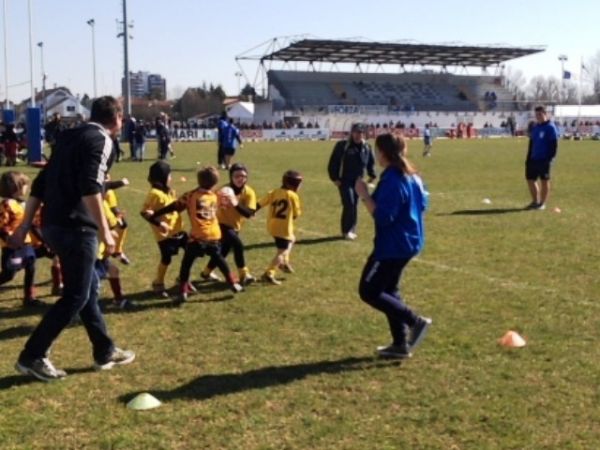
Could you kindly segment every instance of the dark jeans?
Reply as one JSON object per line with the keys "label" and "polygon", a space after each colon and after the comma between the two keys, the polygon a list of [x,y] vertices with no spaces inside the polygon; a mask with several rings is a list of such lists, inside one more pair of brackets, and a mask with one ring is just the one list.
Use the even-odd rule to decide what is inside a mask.
{"label": "dark jeans", "polygon": [[[220,226],[222,235],[221,242],[220,240],[221,248],[220,255],[224,258],[226,258],[230,250],[233,249],[235,263],[237,268],[241,269],[241,268],[245,267],[244,248],[243,242],[241,240],[237,231],[227,226],[221,224]],[[208,267],[211,271],[217,266],[217,261],[213,258],[209,262]]]}
{"label": "dark jeans", "polygon": [[342,205],[341,228],[342,234],[346,234],[349,232],[355,232],[357,224],[358,212],[358,201],[359,199],[354,187],[354,182],[350,183],[342,181],[342,183],[339,189]]}
{"label": "dark jeans", "polygon": [[163,160],[167,159],[167,157],[169,149],[169,141],[165,139],[159,139],[159,159]]}
{"label": "dark jeans", "polygon": [[217,162],[217,163],[219,166],[225,164],[225,153],[224,149],[222,145],[218,145]]}
{"label": "dark jeans", "polygon": [[89,228],[80,228],[74,229],[55,226],[44,226],[43,232],[44,237],[50,248],[59,258],[62,269],[64,286],[63,295],[47,312],[26,343],[21,358],[34,359],[45,357],[55,339],[71,322],[78,314],[85,328],[93,347],[93,354],[94,360],[100,363],[105,362],[114,350],[114,345],[112,340],[108,335],[104,319],[98,305],[98,294],[99,282],[94,266],[96,260],[98,243],[96,230]]}
{"label": "dark jeans", "polygon": [[181,265],[179,277],[181,285],[183,285],[189,281],[191,268],[196,258],[207,255],[214,261],[228,282],[232,281],[231,273],[227,263],[220,253],[220,246],[218,241],[214,242],[191,241],[187,244]]}
{"label": "dark jeans", "polygon": [[390,330],[395,345],[400,345],[406,342],[406,326],[414,327],[417,317],[414,312],[403,302],[398,290],[398,285],[403,270],[411,259],[376,260],[372,254],[367,261],[362,273],[359,286],[359,293],[362,300],[374,308],[384,313],[388,320]]}

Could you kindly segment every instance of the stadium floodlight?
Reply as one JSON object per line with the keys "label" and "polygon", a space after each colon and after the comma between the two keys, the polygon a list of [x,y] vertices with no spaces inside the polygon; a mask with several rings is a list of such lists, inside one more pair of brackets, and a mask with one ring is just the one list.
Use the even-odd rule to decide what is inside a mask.
{"label": "stadium floodlight", "polygon": [[93,18],[85,22],[91,27],[92,39],[92,58],[93,80],[93,95],[95,99],[97,96],[97,90],[96,67],[96,61],[95,38],[95,19]]}
{"label": "stadium floodlight", "polygon": [[36,44],[40,49],[40,60],[42,80],[42,121],[45,122],[46,114],[46,74],[44,68],[44,43],[45,42],[41,41]]}

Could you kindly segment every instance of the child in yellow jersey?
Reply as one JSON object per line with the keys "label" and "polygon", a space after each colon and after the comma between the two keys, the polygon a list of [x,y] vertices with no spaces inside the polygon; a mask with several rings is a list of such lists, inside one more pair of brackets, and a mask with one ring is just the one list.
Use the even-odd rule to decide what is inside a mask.
{"label": "child in yellow jersey", "polygon": [[220,246],[221,232],[216,215],[219,202],[217,196],[212,190],[218,182],[219,176],[218,171],[213,167],[199,169],[197,174],[198,186],[195,190],[187,192],[172,203],[156,211],[146,211],[145,215],[150,222],[160,227],[161,231],[167,232],[169,228],[165,222],[159,221],[159,217],[171,212],[187,210],[191,225],[191,229],[182,262],[179,276],[180,286],[180,294],[175,302],[178,306],[187,301],[188,294],[195,290],[189,281],[191,268],[195,259],[207,255],[215,260],[231,289],[234,293],[241,292],[244,288],[234,279],[226,262],[220,254]]}
{"label": "child in yellow jersey", "polygon": [[129,181],[126,177],[116,181],[110,181],[110,176],[108,173],[104,186],[105,190],[104,199],[107,203],[111,211],[117,219],[117,224],[114,229],[115,233],[115,250],[112,256],[118,259],[122,263],[127,265],[130,264],[130,260],[124,252],[123,250],[124,244],[128,229],[128,225],[125,217],[125,213],[119,208],[117,196],[115,190],[122,187],[129,185]]}
{"label": "child in yellow jersey", "polygon": [[[136,305],[128,299],[124,298],[121,285],[120,272],[117,266],[110,259],[111,255],[107,252],[104,243],[99,244],[97,259],[95,263],[95,270],[100,280],[108,279],[113,295],[113,303],[120,309],[133,309]],[[113,213],[108,201],[104,197],[103,202],[104,213],[110,229],[116,239],[117,233],[115,230],[118,225],[118,217]]]}
{"label": "child in yellow jersey", "polygon": [[[253,216],[256,209],[256,195],[253,189],[246,184],[248,179],[248,172],[245,166],[239,163],[236,163],[231,166],[229,172],[231,182],[225,186],[233,190],[237,204],[231,204],[219,208],[217,212],[217,217],[221,231],[221,254],[223,258],[226,258],[230,250],[233,249],[235,263],[238,270],[239,280],[242,285],[248,285],[256,280],[250,273],[246,265],[244,255],[244,245],[239,236],[239,233],[245,220]],[[201,275],[206,280],[218,278],[212,272],[218,264],[215,260],[211,259]]]}
{"label": "child in yellow jersey", "polygon": [[282,282],[275,278],[277,267],[288,273],[294,273],[289,261],[290,253],[295,240],[294,229],[294,220],[301,215],[301,209],[300,200],[297,192],[303,180],[302,176],[298,171],[289,170],[283,174],[282,187],[269,192],[258,204],[258,209],[269,206],[269,210],[267,214],[267,228],[270,234],[274,237],[277,250],[276,255],[267,269],[261,278],[263,281],[278,285]]}
{"label": "child in yellow jersey", "polygon": [[29,179],[23,172],[9,171],[2,174],[0,178],[0,195],[2,199],[0,203],[0,242],[2,246],[0,285],[12,280],[20,269],[24,269],[25,273],[24,280],[24,296],[23,303],[24,307],[37,306],[42,306],[45,304],[34,297],[35,254],[31,245],[31,237],[27,235],[24,245],[18,249],[8,248],[6,240],[22,222],[24,215],[23,202],[29,186]]}
{"label": "child in yellow jersey", "polygon": [[[158,245],[161,257],[152,285],[153,291],[163,297],[168,297],[165,287],[165,276],[173,256],[177,255],[180,249],[184,249],[187,242],[187,235],[183,230],[183,222],[179,211],[173,211],[163,216],[161,220],[166,226],[166,231],[161,230],[159,226],[152,224],[152,230]],[[147,195],[142,208],[141,215],[147,219],[151,216],[146,211],[157,211],[172,203],[176,200],[176,193],[170,186],[172,178],[170,165],[163,161],[156,161],[149,169],[148,181],[152,188]]]}
{"label": "child in yellow jersey", "polygon": [[34,216],[30,232],[31,244],[35,254],[36,259],[44,257],[48,258],[52,260],[51,269],[51,278],[52,282],[51,295],[61,295],[63,286],[62,281],[62,275],[59,258],[53,253],[44,241],[41,230],[41,211],[42,207],[40,206],[37,210]]}

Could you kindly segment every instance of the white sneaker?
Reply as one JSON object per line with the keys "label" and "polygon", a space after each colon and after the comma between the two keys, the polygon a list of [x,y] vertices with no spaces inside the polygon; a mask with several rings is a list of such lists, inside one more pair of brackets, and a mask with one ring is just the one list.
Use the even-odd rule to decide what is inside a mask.
{"label": "white sneaker", "polygon": [[107,361],[102,363],[95,361],[94,365],[94,369],[99,371],[102,370],[108,370],[112,369],[115,365],[124,365],[129,364],[134,361],[136,355],[133,351],[127,350],[123,350],[119,348],[115,348],[113,352],[109,357]]}
{"label": "white sneaker", "polygon": [[200,275],[203,280],[206,281],[212,281],[219,282],[224,280],[218,275],[213,272],[211,272],[207,275],[202,272]]}
{"label": "white sneaker", "polygon": [[356,233],[352,232],[347,232],[349,233],[344,234],[344,239],[349,240],[356,240],[358,236]]}

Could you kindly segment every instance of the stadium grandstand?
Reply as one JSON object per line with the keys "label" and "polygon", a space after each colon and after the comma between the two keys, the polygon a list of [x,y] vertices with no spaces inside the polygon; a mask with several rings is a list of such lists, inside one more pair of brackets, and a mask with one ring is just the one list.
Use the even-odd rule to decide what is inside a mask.
{"label": "stadium grandstand", "polygon": [[263,91],[276,117],[299,117],[303,120],[321,123],[326,119],[328,128],[339,128],[339,115],[352,115],[392,122],[399,117],[418,116],[422,118],[431,113],[453,113],[447,121],[454,121],[455,116],[468,115],[481,122],[486,113],[497,113],[499,117],[528,110],[529,105],[519,104],[507,88],[503,74],[505,62],[544,51],[539,47],[438,45],[310,39],[289,40],[284,46],[281,39],[275,39],[264,54],[256,56],[245,54],[236,57],[237,61],[253,60],[259,63],[254,86]]}

